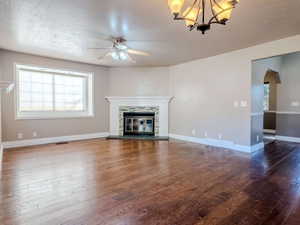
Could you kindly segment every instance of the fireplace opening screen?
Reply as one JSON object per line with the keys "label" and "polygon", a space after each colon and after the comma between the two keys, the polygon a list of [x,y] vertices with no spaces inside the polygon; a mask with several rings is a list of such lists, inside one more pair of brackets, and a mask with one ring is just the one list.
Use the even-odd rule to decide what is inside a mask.
{"label": "fireplace opening screen", "polygon": [[155,113],[127,112],[123,113],[124,119],[124,135],[147,135],[154,136],[155,134]]}

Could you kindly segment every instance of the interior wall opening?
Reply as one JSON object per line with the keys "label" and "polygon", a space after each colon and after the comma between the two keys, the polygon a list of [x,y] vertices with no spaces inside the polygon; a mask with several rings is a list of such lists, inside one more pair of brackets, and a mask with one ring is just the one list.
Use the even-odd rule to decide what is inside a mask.
{"label": "interior wall opening", "polygon": [[299,74],[300,68],[300,52],[299,52],[278,56],[252,61],[252,94],[251,139],[252,145],[262,141],[266,144],[272,143],[273,141],[278,140],[300,142],[300,94],[299,90],[300,84],[300,78]]}

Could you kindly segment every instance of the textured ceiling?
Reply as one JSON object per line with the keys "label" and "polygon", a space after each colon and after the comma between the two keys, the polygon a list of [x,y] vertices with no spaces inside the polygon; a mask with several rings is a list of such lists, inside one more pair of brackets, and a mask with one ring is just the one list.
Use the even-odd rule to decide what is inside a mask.
{"label": "textured ceiling", "polygon": [[196,59],[210,56],[294,35],[300,33],[300,0],[241,0],[234,12],[231,20],[227,26],[216,25],[204,36],[197,32],[189,32],[181,21],[173,21],[167,6],[167,0],[152,0],[148,1],[140,0],[0,0],[0,48],[39,55],[108,66],[116,66],[121,65],[109,61],[100,63],[97,58],[105,53],[105,51],[86,50],[90,47],[106,47],[112,45],[108,42],[100,39],[106,36],[123,36],[129,40],[140,40],[127,43],[131,47],[151,53],[150,57],[138,56],[134,57],[137,66],[157,66],[172,65]]}

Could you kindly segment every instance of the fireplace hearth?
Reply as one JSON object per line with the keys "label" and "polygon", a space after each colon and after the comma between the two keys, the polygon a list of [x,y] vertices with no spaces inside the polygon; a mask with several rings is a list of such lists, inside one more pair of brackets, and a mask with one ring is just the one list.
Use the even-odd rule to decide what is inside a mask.
{"label": "fireplace hearth", "polygon": [[124,112],[123,114],[124,128],[123,135],[126,136],[151,136],[155,136],[155,113],[151,112]]}

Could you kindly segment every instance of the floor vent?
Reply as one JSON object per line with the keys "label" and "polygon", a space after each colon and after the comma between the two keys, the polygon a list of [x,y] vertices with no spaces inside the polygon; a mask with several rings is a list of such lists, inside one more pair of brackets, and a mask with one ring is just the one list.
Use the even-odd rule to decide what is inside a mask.
{"label": "floor vent", "polygon": [[69,142],[58,142],[60,143],[56,143],[56,145],[62,145],[69,144]]}

